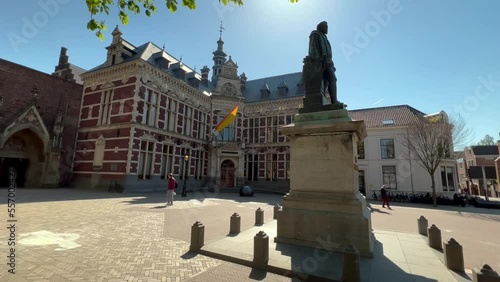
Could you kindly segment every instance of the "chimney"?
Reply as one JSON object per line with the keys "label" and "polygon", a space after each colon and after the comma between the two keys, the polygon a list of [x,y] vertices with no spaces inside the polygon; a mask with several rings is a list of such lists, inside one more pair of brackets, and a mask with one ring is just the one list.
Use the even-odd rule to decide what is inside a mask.
{"label": "chimney", "polygon": [[53,75],[70,81],[75,82],[74,75],[70,66],[69,62],[69,58],[67,54],[67,48],[63,47],[61,47],[60,55],[58,64],[59,65],[55,66],[55,71],[51,74]]}
{"label": "chimney", "polygon": [[201,84],[206,87],[208,87],[208,77],[210,69],[205,65],[201,70]]}

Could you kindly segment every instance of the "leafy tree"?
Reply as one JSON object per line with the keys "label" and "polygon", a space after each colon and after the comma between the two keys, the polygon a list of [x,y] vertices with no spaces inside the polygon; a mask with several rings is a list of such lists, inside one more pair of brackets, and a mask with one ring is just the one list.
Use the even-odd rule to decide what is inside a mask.
{"label": "leafy tree", "polygon": [[494,138],[491,136],[487,134],[484,138],[479,141],[478,145],[495,145]]}
{"label": "leafy tree", "polygon": [[[143,12],[148,17],[157,11],[157,6],[154,0],[116,0],[116,4],[119,10],[118,17],[123,25],[127,25],[129,21],[129,13],[140,14]],[[105,21],[99,21],[94,18],[97,15],[105,14],[109,15],[111,6],[115,4],[115,0],[85,0],[91,17],[90,21],[87,24],[87,28],[92,31],[96,31],[96,36],[103,40],[104,40],[104,36],[102,32],[107,29]],[[178,0],[160,0],[165,2],[167,9],[172,12],[176,12],[178,7]],[[196,0],[182,0],[182,6],[186,7],[192,10],[196,9]],[[230,3],[232,3],[238,6],[243,6],[243,0],[217,0],[225,6]],[[300,0],[287,0],[293,4]]]}
{"label": "leafy tree", "polygon": [[408,127],[407,133],[401,136],[401,142],[407,150],[404,150],[404,156],[408,159],[416,159],[417,163],[427,171],[431,179],[431,187],[432,191],[433,205],[437,205],[435,174],[436,171],[443,160],[453,158],[453,151],[455,147],[459,147],[468,143],[472,133],[470,129],[466,128],[465,122],[460,117],[452,118],[438,118],[434,117],[428,118],[422,117],[420,121]]}

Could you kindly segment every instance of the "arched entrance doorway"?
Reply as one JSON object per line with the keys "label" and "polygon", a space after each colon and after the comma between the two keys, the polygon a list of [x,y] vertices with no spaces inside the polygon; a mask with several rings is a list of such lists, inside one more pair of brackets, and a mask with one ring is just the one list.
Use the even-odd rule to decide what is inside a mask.
{"label": "arched entrance doorway", "polygon": [[0,150],[0,187],[8,187],[9,185],[10,172],[8,171],[12,168],[15,172],[16,176],[16,187],[35,186],[41,183],[42,177],[43,167],[45,159],[45,152],[43,142],[37,134],[28,128],[16,132],[7,138]]}
{"label": "arched entrance doorway", "polygon": [[235,165],[233,161],[229,160],[225,160],[221,163],[220,172],[221,172],[220,177],[220,186],[226,188],[234,187],[235,183]]}

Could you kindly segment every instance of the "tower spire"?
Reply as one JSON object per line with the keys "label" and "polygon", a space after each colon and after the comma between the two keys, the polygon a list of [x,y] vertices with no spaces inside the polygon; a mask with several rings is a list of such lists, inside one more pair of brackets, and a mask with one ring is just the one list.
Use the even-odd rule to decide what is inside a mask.
{"label": "tower spire", "polygon": [[219,40],[222,40],[222,34],[223,30],[225,30],[222,24],[222,20],[220,24],[220,28],[219,32],[220,30],[220,35]]}

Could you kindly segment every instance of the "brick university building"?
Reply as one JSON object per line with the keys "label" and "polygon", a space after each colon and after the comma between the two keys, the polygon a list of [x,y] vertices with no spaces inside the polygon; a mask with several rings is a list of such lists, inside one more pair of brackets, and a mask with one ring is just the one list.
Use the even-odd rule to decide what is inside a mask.
{"label": "brick university building", "polygon": [[[300,72],[252,80],[248,80],[245,73],[239,73],[237,64],[224,51],[222,37],[218,40],[211,68],[204,66],[199,72],[150,42],[136,46],[122,38],[122,33],[116,28],[102,64],[86,71],[68,63],[66,49],[62,48],[59,62],[52,76],[17,66],[18,71],[22,70],[32,74],[23,76],[10,69],[0,73],[0,91],[16,93],[18,96],[0,94],[0,107],[10,107],[10,114],[0,113],[0,160],[0,178],[5,185],[7,178],[5,169],[14,166],[28,179],[25,186],[73,186],[107,190],[111,183],[119,183],[128,191],[166,190],[166,175],[171,171],[181,182],[187,179],[188,189],[196,189],[205,187],[225,189],[238,188],[246,184],[258,187],[286,192],[289,188],[289,139],[279,134],[278,128],[292,122],[302,104],[304,89]],[[387,183],[392,189],[404,191],[430,191],[430,180],[418,165],[402,157],[404,149],[397,140],[397,135],[424,113],[406,105],[349,111],[352,119],[365,120],[368,137],[358,145],[359,173],[360,190],[377,190],[382,183]],[[452,159],[441,167],[443,183],[442,192],[453,192],[456,188],[456,171]],[[237,104],[240,108],[235,121],[215,137],[211,131]],[[28,89],[34,81],[43,86],[44,99],[33,103],[33,89]],[[28,159],[22,164],[12,162]],[[446,117],[445,113],[440,111],[439,116]],[[10,64],[0,61],[0,66]]]}

